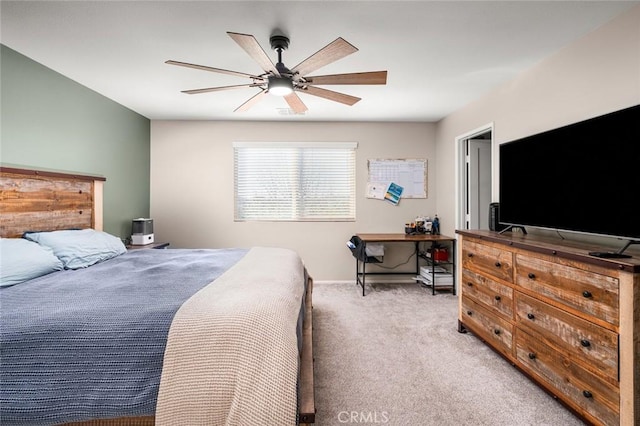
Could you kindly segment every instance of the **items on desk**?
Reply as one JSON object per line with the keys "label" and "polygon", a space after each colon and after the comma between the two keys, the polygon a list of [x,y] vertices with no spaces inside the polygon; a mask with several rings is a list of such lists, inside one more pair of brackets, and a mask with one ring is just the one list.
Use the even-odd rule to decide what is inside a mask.
{"label": "items on desk", "polygon": [[429,217],[417,217],[416,220],[416,232],[419,233],[424,234],[431,233],[432,227],[432,223]]}
{"label": "items on desk", "polygon": [[[409,235],[422,234],[432,234],[436,235],[439,234],[439,222],[433,222],[429,216],[419,216],[415,218],[415,221],[405,224],[405,234]],[[437,224],[437,228],[433,226]],[[436,218],[437,221],[437,215]]]}
{"label": "items on desk", "polygon": [[441,234],[440,233],[440,222],[438,217],[437,214],[436,214],[434,219],[432,223],[432,234],[437,235]]}

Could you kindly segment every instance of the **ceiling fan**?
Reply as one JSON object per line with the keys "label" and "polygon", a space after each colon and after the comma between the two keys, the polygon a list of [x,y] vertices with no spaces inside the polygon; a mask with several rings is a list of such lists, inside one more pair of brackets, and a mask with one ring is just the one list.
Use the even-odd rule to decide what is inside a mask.
{"label": "ceiling fan", "polygon": [[291,69],[287,68],[282,61],[282,51],[288,49],[290,39],[283,35],[275,34],[270,37],[271,48],[278,53],[278,61],[275,66],[253,35],[228,32],[226,33],[258,63],[264,72],[260,74],[250,74],[171,60],[165,61],[168,64],[249,78],[252,82],[245,84],[205,88],[181,91],[182,93],[195,94],[251,87],[259,87],[260,91],[237,108],[234,112],[246,111],[262,99],[267,93],[284,97],[290,108],[297,114],[302,114],[308,110],[296,92],[305,93],[348,105],[354,105],[360,98],[318,87],[320,85],[386,85],[387,71],[364,72],[316,76],[309,76],[308,74],[322,67],[358,51],[358,49],[340,37],[313,54]]}

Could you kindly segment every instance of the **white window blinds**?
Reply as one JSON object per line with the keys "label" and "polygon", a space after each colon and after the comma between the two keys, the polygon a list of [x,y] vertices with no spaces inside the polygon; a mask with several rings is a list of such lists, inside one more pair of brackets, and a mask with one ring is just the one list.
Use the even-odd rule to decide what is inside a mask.
{"label": "white window blinds", "polygon": [[355,220],[355,155],[356,143],[280,143],[234,142],[235,220],[240,221],[259,220],[280,221],[346,221]]}

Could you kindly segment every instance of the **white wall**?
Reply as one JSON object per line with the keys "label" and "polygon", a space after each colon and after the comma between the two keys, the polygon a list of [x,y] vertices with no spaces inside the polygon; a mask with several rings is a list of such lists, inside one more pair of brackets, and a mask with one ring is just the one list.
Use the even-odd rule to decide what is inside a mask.
{"label": "white wall", "polygon": [[[563,49],[486,96],[459,110],[439,122],[436,130],[437,150],[437,163],[451,165],[451,167],[438,167],[436,177],[436,189],[437,209],[444,217],[454,217],[456,209],[455,171],[456,155],[455,138],[490,122],[494,122],[494,153],[497,144],[600,115],[640,103],[640,7],[636,7]],[[454,221],[446,221],[443,225],[443,233],[452,234],[454,230]],[[594,199],[594,212],[606,213],[598,199]],[[498,198],[496,184],[493,200]],[[498,159],[494,154],[494,166]],[[572,238],[584,238],[573,234]]]}
{"label": "white wall", "polygon": [[[151,131],[151,214],[155,221],[156,239],[170,241],[173,247],[245,247],[260,245],[289,247],[299,252],[315,280],[354,280],[354,261],[344,243],[356,232],[403,232],[404,223],[417,215],[437,213],[442,220],[442,234],[453,235],[455,231],[456,191],[456,137],[491,122],[495,124],[493,136],[496,144],[599,115],[640,103],[640,7],[636,7],[542,62],[479,100],[450,115],[436,125],[428,123],[337,123],[197,122],[153,121]],[[357,221],[342,223],[237,223],[233,221],[233,141],[355,141],[359,143],[357,158]],[[399,206],[364,198],[367,158],[428,158],[429,198],[425,200],[403,200]],[[403,248],[393,247],[391,262],[404,257]],[[599,200],[594,200],[594,206],[600,208]]]}
{"label": "white wall", "polygon": [[[436,215],[433,180],[438,168],[435,159],[435,125],[430,123],[344,123],[152,121],[151,130],[151,210],[156,240],[169,241],[174,248],[216,248],[225,247],[276,246],[292,248],[300,254],[314,280],[353,280],[355,275],[355,262],[345,243],[354,233],[379,232],[404,232],[404,224],[419,215]],[[356,222],[234,222],[233,173],[233,155],[232,144],[236,141],[358,141],[357,158],[357,197]],[[397,207],[387,202],[366,198],[367,160],[380,158],[426,158],[428,162],[429,197],[425,199],[403,199]],[[386,258],[404,258],[408,247],[395,246]]]}

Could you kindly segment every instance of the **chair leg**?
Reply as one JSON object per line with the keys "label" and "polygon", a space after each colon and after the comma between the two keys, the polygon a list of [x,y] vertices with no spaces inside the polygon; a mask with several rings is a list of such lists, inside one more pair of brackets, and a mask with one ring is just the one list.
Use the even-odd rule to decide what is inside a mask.
{"label": "chair leg", "polygon": [[[365,262],[364,260],[363,265],[362,284],[362,296],[365,296],[365,289],[366,271],[366,258],[365,256]],[[366,257],[366,254],[365,255]]]}

